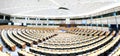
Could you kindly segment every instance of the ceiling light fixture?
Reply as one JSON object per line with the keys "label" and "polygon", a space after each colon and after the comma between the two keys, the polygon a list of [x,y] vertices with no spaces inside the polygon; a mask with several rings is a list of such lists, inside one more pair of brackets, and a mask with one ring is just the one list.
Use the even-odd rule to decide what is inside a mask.
{"label": "ceiling light fixture", "polygon": [[64,7],[59,7],[58,10],[62,9],[65,10],[70,10],[68,8]]}

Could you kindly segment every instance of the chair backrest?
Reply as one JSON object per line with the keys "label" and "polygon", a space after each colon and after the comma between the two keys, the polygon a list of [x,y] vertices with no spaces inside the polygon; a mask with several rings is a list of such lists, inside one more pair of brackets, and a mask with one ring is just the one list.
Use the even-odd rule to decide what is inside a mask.
{"label": "chair backrest", "polygon": [[108,36],[110,33],[108,30],[105,34],[105,36]]}
{"label": "chair backrest", "polygon": [[116,33],[115,31],[114,31],[110,34],[114,36]]}

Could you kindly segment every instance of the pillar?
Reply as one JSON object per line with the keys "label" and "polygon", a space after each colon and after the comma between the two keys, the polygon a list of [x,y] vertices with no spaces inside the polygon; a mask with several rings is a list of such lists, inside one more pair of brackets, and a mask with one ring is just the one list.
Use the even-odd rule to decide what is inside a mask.
{"label": "pillar", "polygon": [[49,19],[47,17],[47,26],[49,26]]}
{"label": "pillar", "polygon": [[6,16],[4,14],[3,19],[4,21]]}
{"label": "pillar", "polygon": [[101,29],[102,31],[104,26],[104,24],[103,26],[102,19],[103,17],[102,14],[100,20],[101,18],[100,22],[102,26]]}
{"label": "pillar", "polygon": [[91,28],[93,26],[92,23],[93,17],[91,16],[90,20],[91,18],[91,26],[90,24]]}
{"label": "pillar", "polygon": [[117,30],[118,28],[118,24],[117,19],[116,15],[117,16],[115,8],[114,11],[113,16],[115,17],[116,25]]}
{"label": "pillar", "polygon": [[36,27],[38,24],[38,20],[37,22],[38,18],[36,18]]}

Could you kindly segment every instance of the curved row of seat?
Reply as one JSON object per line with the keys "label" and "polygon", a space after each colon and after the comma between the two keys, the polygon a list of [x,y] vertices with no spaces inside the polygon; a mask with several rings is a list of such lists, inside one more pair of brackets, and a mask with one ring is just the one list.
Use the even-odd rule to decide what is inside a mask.
{"label": "curved row of seat", "polygon": [[21,36],[17,34],[17,31],[13,31],[13,35],[20,40],[24,42],[29,46],[33,46],[33,41],[28,40]]}
{"label": "curved row of seat", "polygon": [[28,52],[23,49],[22,48],[19,52],[18,50],[18,55],[21,56],[41,56],[39,54],[31,53],[33,52]]}
{"label": "curved row of seat", "polygon": [[7,31],[8,38],[12,41],[19,47],[24,49],[26,47],[26,43],[18,39],[14,36],[12,35],[12,31],[10,30]]}
{"label": "curved row of seat", "polygon": [[[67,33],[70,33],[78,35],[89,35],[87,36],[91,35],[96,36],[100,35],[101,36],[102,35],[106,32],[104,31],[97,30],[89,29],[75,29],[73,28],[65,31],[67,31]],[[100,34],[100,33],[101,33],[102,34]]]}
{"label": "curved row of seat", "polygon": [[[13,26],[14,27],[10,26],[5,26],[1,27],[0,25],[0,31],[1,35],[0,33],[1,37],[1,38],[5,46],[5,47],[14,52],[16,50],[16,46],[20,48],[25,49],[27,44],[29,46],[34,46],[32,45],[36,43],[33,42],[40,43],[38,40],[40,39],[42,42],[44,38],[46,41],[48,39],[56,35],[57,34],[52,32],[54,32],[54,29],[50,29],[49,27],[48,31],[46,28],[45,31],[44,28],[37,28],[38,29],[34,28],[36,29],[32,28],[25,27]],[[3,47],[0,43],[0,49],[1,53],[0,51],[0,56],[3,55],[8,56],[7,54],[2,52]],[[35,34],[38,33],[36,36],[32,34],[35,33]],[[28,52],[26,53],[30,53],[32,52]],[[40,33],[41,36],[39,36]],[[25,52],[22,53],[25,54]],[[44,30],[40,30],[42,29],[43,29]],[[19,56],[21,56],[20,54]],[[35,56],[34,54],[33,56]],[[28,32],[30,33],[27,33]],[[39,37],[36,37],[37,36]],[[35,37],[37,38],[34,38]],[[10,56],[10,53],[9,55]]]}
{"label": "curved row of seat", "polygon": [[32,33],[26,30],[27,31],[22,31],[22,33],[29,37],[34,38],[39,40],[39,42],[45,41],[46,40],[58,34],[54,33],[41,33],[43,32]]}
{"label": "curved row of seat", "polygon": [[29,41],[33,41],[34,44],[38,44],[38,40],[34,38],[31,38],[21,33],[21,31],[16,32],[19,33],[17,34],[25,38],[26,39],[31,40]]}
{"label": "curved row of seat", "polygon": [[[79,47],[86,46],[94,43],[102,40],[107,36],[83,36],[77,37],[79,36],[73,36],[70,34],[65,34],[66,33],[61,34],[59,33],[58,35],[51,39],[46,41],[46,42],[41,43],[37,46],[41,47],[52,48],[63,48],[61,49],[68,48],[74,48],[77,47],[75,48]],[[109,33],[110,32],[106,33],[108,36]],[[70,37],[68,38],[66,37],[68,35]],[[65,35],[65,37],[63,37],[64,35]],[[87,38],[86,39],[86,37],[87,37]]]}
{"label": "curved row of seat", "polygon": [[5,45],[9,50],[15,51],[16,47],[16,45],[8,39],[6,32],[7,33],[5,30],[2,30],[1,34],[1,38]]}
{"label": "curved row of seat", "polygon": [[114,56],[120,56],[120,47],[118,47],[118,49],[111,55]]}
{"label": "curved row of seat", "polygon": [[[51,50],[51,47],[46,48],[42,47],[31,47],[30,50],[32,52],[37,52],[41,53],[42,51],[42,53],[53,54],[72,54],[76,53],[83,54],[83,52],[87,52],[98,47],[103,45],[108,42],[111,41],[112,38],[115,33],[114,31],[110,36],[106,36],[106,38],[93,44],[83,47],[76,48],[70,49],[62,49],[65,47],[61,47],[61,49],[53,48]],[[112,34],[113,34],[113,35],[112,36]]]}
{"label": "curved row of seat", "polygon": [[0,56],[11,56],[10,53],[5,52],[7,53],[5,53],[1,51],[0,52]]}
{"label": "curved row of seat", "polygon": [[[38,28],[20,27],[22,28],[14,27],[9,27],[7,28],[3,27],[6,29],[2,29],[1,32],[1,38],[7,47],[9,49],[13,51],[15,51],[16,47],[16,46],[21,48],[23,49],[19,51],[18,50],[18,55],[21,56],[38,56],[42,54],[45,55],[64,55],[62,56],[66,55],[70,56],[69,55],[75,56],[77,55],[86,56],[97,56],[105,53],[115,45],[120,39],[120,35],[115,36],[116,34],[116,32],[114,31],[112,32],[108,31],[94,30],[90,29],[76,28],[67,28],[61,29],[67,32],[60,32],[55,29],[54,31],[54,29],[50,29],[50,27],[47,31],[47,29]],[[25,50],[26,46],[30,46],[30,47],[29,51],[23,50],[24,48]],[[118,55],[119,55],[119,51],[117,50],[114,54],[113,56],[117,54]],[[0,49],[2,52],[3,47],[4,46],[0,45]],[[12,46],[14,45],[15,47]]]}
{"label": "curved row of seat", "polygon": [[63,48],[61,49],[68,48],[75,48],[85,46],[92,44],[95,42],[102,40],[102,38],[103,38],[105,37],[101,37],[97,39],[96,38],[93,42],[93,40],[89,41],[79,42],[77,40],[77,43],[72,43],[72,44],[68,42],[68,44],[64,44],[65,41],[64,40],[63,44],[58,44],[60,43],[54,44],[56,42],[52,42],[52,44],[48,42],[49,43],[41,43],[37,46],[42,47],[57,48]]}
{"label": "curved row of seat", "polygon": [[82,55],[85,56],[97,56],[101,54],[105,55],[107,54],[102,54],[114,46],[116,43],[117,42],[120,40],[120,35],[117,36],[112,39],[113,40],[109,42],[109,43],[102,47],[91,52],[84,54]]}

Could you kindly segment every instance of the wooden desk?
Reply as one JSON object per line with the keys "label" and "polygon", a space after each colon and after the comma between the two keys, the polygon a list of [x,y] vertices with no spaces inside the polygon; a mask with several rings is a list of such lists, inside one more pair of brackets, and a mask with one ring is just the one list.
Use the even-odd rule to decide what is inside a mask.
{"label": "wooden desk", "polygon": [[15,51],[16,47],[16,45],[7,38],[7,35],[5,30],[4,29],[1,33],[2,39],[4,43],[5,43],[7,48],[13,51]]}
{"label": "wooden desk", "polygon": [[8,53],[4,53],[0,51],[0,56],[12,56]]}
{"label": "wooden desk", "polygon": [[10,39],[19,47],[24,49],[26,47],[26,43],[20,40],[13,36],[11,31],[8,30],[7,33]]}
{"label": "wooden desk", "polygon": [[0,51],[2,51],[3,47],[0,43]]}
{"label": "wooden desk", "polygon": [[120,47],[114,52],[115,53],[111,55],[113,56],[120,56]]}
{"label": "wooden desk", "polygon": [[18,55],[21,56],[35,56],[33,53],[27,52],[24,50],[20,50],[19,52],[18,50]]}
{"label": "wooden desk", "polygon": [[17,31],[12,31],[13,35],[17,38],[24,42],[29,46],[32,46],[33,45],[33,41],[28,40],[23,37],[19,36],[17,33]]}
{"label": "wooden desk", "polygon": [[38,40],[27,36],[21,33],[23,32],[19,31],[18,30],[18,34],[26,39],[31,40],[29,41],[33,41],[34,44],[38,44]]}

